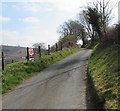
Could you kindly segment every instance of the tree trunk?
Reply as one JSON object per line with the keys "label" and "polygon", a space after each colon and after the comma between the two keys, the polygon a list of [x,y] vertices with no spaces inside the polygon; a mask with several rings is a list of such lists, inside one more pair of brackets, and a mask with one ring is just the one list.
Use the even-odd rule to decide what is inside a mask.
{"label": "tree trunk", "polygon": [[86,39],[82,38],[83,45],[81,46],[84,47],[85,45],[85,40]]}

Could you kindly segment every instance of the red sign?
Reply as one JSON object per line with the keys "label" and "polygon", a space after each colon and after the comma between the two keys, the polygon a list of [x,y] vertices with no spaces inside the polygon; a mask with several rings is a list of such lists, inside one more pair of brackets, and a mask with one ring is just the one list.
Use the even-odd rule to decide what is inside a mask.
{"label": "red sign", "polygon": [[33,49],[29,49],[29,54],[31,55],[35,54],[34,53]]}

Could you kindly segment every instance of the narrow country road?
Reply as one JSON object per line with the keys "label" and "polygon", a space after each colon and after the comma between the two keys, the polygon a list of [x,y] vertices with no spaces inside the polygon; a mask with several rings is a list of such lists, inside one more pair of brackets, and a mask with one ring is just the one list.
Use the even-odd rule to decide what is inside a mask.
{"label": "narrow country road", "polygon": [[85,49],[81,49],[81,51],[74,54],[52,65],[41,72],[37,75],[28,80],[27,80],[21,85],[16,88],[9,93],[5,94],[2,99],[3,99],[3,109],[85,109],[87,108],[86,103],[86,76],[85,71],[86,73],[86,67],[88,59],[92,51],[92,50]]}

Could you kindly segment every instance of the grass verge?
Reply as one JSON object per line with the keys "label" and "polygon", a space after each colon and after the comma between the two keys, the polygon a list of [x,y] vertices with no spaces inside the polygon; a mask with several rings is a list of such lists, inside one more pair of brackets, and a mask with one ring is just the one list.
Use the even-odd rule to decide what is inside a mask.
{"label": "grass verge", "polygon": [[34,62],[30,61],[23,61],[10,64],[9,64],[5,66],[5,70],[2,75],[2,91],[0,92],[5,93],[7,92],[17,85],[21,84],[23,81],[24,80],[29,78],[41,71],[45,68],[54,63],[70,55],[79,51],[81,49],[75,48],[73,49],[64,49],[61,51],[60,51],[53,53],[49,54],[51,55],[46,55],[40,58],[39,58],[35,61]]}
{"label": "grass verge", "polygon": [[89,60],[88,69],[88,74],[87,74],[91,90],[93,98],[93,100],[95,103],[97,107],[97,108],[106,110],[109,109],[120,109],[119,103],[120,101],[119,88],[120,90],[120,64],[117,63],[119,63],[118,58],[120,58],[119,52],[120,54],[120,48],[118,46],[114,45],[104,47],[104,46],[97,45],[94,49],[94,50]]}

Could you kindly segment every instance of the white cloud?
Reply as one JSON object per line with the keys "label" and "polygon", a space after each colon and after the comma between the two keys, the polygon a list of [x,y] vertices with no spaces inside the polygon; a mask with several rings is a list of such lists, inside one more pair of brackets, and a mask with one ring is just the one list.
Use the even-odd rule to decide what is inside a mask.
{"label": "white cloud", "polygon": [[40,21],[38,18],[34,17],[27,17],[21,20],[24,22],[35,23],[41,22]]}
{"label": "white cloud", "polygon": [[49,0],[48,2],[50,3],[56,8],[61,11],[73,11],[79,8],[81,4],[83,4],[84,1],[76,0]]}
{"label": "white cloud", "polygon": [[33,5],[34,6],[29,5],[25,5],[24,8],[28,11],[34,12],[38,12],[40,8],[39,6]]}
{"label": "white cloud", "polygon": [[1,34],[2,36],[2,44],[7,45],[11,45],[16,46],[14,45],[19,46],[17,45],[24,46],[30,46],[31,40],[32,38],[25,35],[23,35],[19,32],[11,30],[4,30],[0,33],[3,33]]}
{"label": "white cloud", "polygon": [[[70,11],[68,12],[77,10],[82,6],[83,7],[87,5],[87,3],[92,2],[96,1],[95,2],[97,1],[95,0],[25,0],[28,1],[24,3],[28,4],[27,6],[26,4],[26,9],[33,12],[37,12],[41,10],[41,9],[45,9],[44,10],[48,7],[41,7],[40,5],[41,3],[48,4],[52,7],[51,8],[50,10],[54,9],[55,8],[61,11],[68,11],[66,12]],[[111,0],[111,2],[114,6],[115,1],[114,3],[114,0]],[[120,0],[116,0],[116,4],[118,1]],[[30,3],[32,5],[29,5]],[[109,0],[104,0],[107,1]]]}
{"label": "white cloud", "polygon": [[1,36],[2,34],[2,44],[4,44],[8,45],[6,44],[10,45],[8,44],[13,45],[18,45],[18,42],[20,38],[19,39],[20,35],[19,37],[20,33],[16,31],[4,30],[2,30],[0,33]]}
{"label": "white cloud", "polygon": [[22,10],[20,9],[22,8],[18,5],[11,5],[11,7],[18,11]]}
{"label": "white cloud", "polygon": [[24,4],[23,7],[25,10],[30,11],[34,13],[38,12],[43,11],[49,12],[55,10],[70,12],[72,11],[72,12],[77,10],[79,9],[81,5],[86,4],[84,3],[88,2],[92,0],[83,0],[85,1],[79,0],[45,0],[33,1],[32,3],[32,0],[30,1],[22,3]]}
{"label": "white cloud", "polygon": [[44,0],[1,0],[1,2],[39,2]]}
{"label": "white cloud", "polygon": [[0,22],[6,22],[11,20],[11,18],[0,16]]}
{"label": "white cloud", "polygon": [[51,29],[47,30],[49,29],[44,29],[40,26],[30,26],[32,27],[27,27],[25,28],[23,34],[25,32],[29,32],[25,34],[27,35],[25,37],[29,39],[30,40],[28,40],[30,45],[32,45],[34,43],[40,42],[52,45],[57,41],[58,37],[57,33],[56,35],[56,30],[51,30],[53,29],[49,30]]}
{"label": "white cloud", "polygon": [[49,12],[53,11],[53,7],[43,6],[42,6],[40,2],[37,3],[35,2],[30,3],[32,2],[26,2],[28,3],[24,3],[23,7],[24,9],[33,13],[44,11]]}
{"label": "white cloud", "polygon": [[[40,30],[40,27],[36,26],[38,27],[29,27],[24,30],[26,32],[21,33],[16,31],[10,30],[2,30],[4,31],[0,32],[0,35],[2,35],[2,44],[7,45],[12,45],[16,46],[14,45],[19,46],[17,45],[28,47],[26,46],[31,47],[34,43],[43,42],[41,43],[46,43],[46,45],[48,44],[53,45],[57,40],[58,35],[53,31],[44,30]],[[52,40],[51,38],[52,36]]]}

